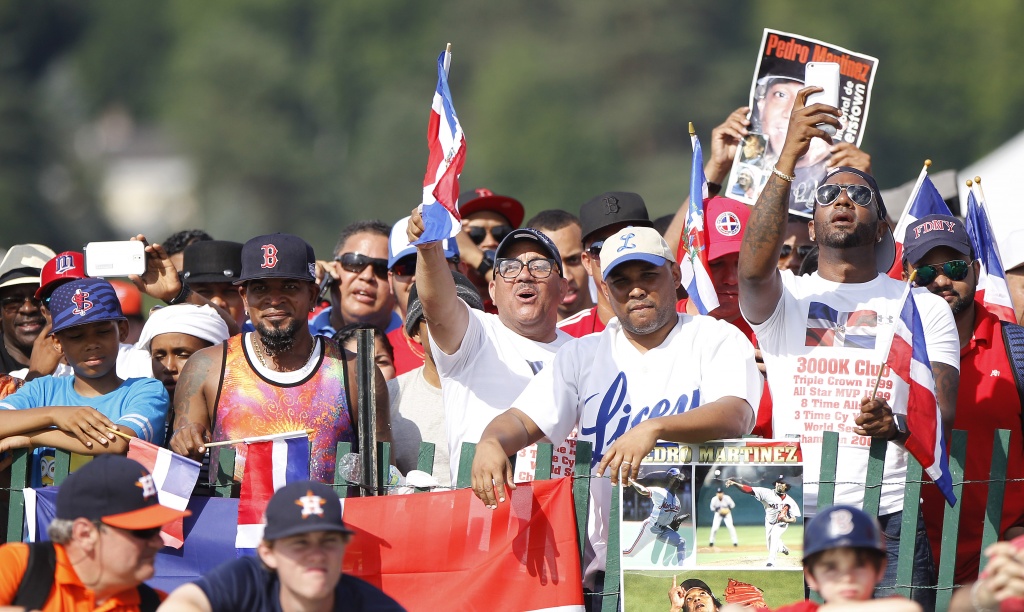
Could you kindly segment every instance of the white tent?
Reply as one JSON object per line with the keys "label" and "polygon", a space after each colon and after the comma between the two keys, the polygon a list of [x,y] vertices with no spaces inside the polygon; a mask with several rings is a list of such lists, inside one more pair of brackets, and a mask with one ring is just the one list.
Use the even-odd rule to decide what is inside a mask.
{"label": "white tent", "polygon": [[958,186],[960,194],[961,209],[966,215],[968,190],[966,180],[980,176],[988,213],[999,249],[1003,265],[1006,269],[1011,269],[1024,263],[1024,177],[1024,131],[988,155],[958,172]]}

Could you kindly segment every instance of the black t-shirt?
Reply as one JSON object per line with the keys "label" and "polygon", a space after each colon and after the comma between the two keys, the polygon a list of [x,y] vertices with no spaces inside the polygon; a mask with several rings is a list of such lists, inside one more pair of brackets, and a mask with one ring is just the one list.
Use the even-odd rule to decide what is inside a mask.
{"label": "black t-shirt", "polygon": [[[276,574],[264,569],[257,558],[245,557],[234,561],[223,564],[195,583],[204,593],[215,611],[280,612],[280,585]],[[405,612],[404,608],[374,586],[358,578],[343,574],[335,589],[335,601],[334,610],[349,612]]]}

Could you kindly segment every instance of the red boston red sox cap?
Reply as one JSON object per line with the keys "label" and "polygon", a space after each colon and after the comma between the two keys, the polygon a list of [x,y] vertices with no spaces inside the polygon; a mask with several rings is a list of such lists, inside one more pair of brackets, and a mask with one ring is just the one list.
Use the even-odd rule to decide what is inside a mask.
{"label": "red boston red sox cap", "polygon": [[284,278],[315,282],[315,270],[316,262],[313,247],[299,237],[289,234],[277,233],[253,238],[243,245],[241,253],[241,277],[232,284],[238,285],[251,280],[271,278]]}

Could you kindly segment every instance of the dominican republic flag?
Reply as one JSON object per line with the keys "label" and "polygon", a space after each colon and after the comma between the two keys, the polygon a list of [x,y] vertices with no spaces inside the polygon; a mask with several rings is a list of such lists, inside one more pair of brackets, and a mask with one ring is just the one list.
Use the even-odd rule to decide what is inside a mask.
{"label": "dominican republic flag", "polygon": [[469,489],[396,496],[355,498],[344,500],[344,523],[356,532],[346,550],[343,571],[367,581],[386,592],[409,611],[455,610],[480,611],[495,609],[558,612],[584,612],[581,569],[570,477],[519,484],[508,501],[489,511]]}
{"label": "dominican republic flag", "polygon": [[906,415],[909,435],[904,447],[918,460],[924,470],[936,484],[951,506],[957,502],[952,489],[952,478],[949,470],[940,412],[935,394],[935,384],[926,345],[924,331],[916,305],[911,295],[911,283],[907,282],[902,298],[899,317],[892,326],[891,339],[886,335],[879,347],[887,366],[910,387],[906,402],[897,402],[892,406],[893,412]]}
{"label": "dominican republic flag", "polygon": [[850,312],[840,312],[823,303],[812,302],[809,308],[806,329],[805,346],[819,346],[852,347],[874,349],[876,341],[877,331],[876,327],[877,315],[876,311],[866,310]]}
{"label": "dominican republic flag", "polygon": [[433,98],[427,134],[429,157],[423,185],[423,197],[421,205],[421,213],[425,228],[424,232],[413,245],[429,243],[455,237],[461,230],[461,219],[457,207],[459,191],[459,178],[465,161],[466,139],[453,105],[447,78],[451,55],[446,49],[438,58],[438,82]]}
{"label": "dominican republic flag", "polygon": [[680,265],[682,280],[690,300],[694,303],[700,314],[705,315],[717,308],[719,303],[708,265],[704,218],[704,203],[708,196],[707,181],[704,172],[701,145],[690,123],[691,141],[693,153],[690,188],[689,210],[679,243],[676,259]]}
{"label": "dominican republic flag", "polygon": [[894,237],[896,245],[896,257],[888,275],[897,280],[902,280],[902,274],[903,244],[907,228],[921,218],[931,214],[953,215],[927,174],[927,164],[922,170],[917,183],[894,231]]}
{"label": "dominican republic flag", "polygon": [[[135,460],[151,472],[157,489],[159,504],[178,510],[185,510],[199,476],[201,464],[188,458],[140,439],[132,438],[129,442],[128,458]],[[183,527],[183,516],[164,526],[160,533],[165,545],[177,549],[181,548],[184,542]]]}
{"label": "dominican republic flag", "polygon": [[967,212],[965,225],[976,257],[981,261],[981,272],[978,280],[976,298],[981,300],[989,310],[1004,321],[1016,323],[1016,316],[1007,285],[1003,266],[983,202],[983,198],[975,196],[974,189],[976,184],[972,184],[971,190],[968,194]]}
{"label": "dominican republic flag", "polygon": [[238,510],[238,524],[235,548],[244,550],[256,548],[262,538],[264,526],[263,516],[270,499],[276,490],[289,483],[309,479],[310,448],[307,431],[296,431],[278,435],[246,439],[247,455],[245,470],[242,478]]}

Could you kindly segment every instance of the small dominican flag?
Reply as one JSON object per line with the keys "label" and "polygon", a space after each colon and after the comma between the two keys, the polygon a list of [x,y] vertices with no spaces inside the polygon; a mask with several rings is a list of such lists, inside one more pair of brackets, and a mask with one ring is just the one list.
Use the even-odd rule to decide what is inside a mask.
{"label": "small dominican flag", "polygon": [[978,280],[976,298],[982,301],[988,309],[1003,321],[1016,323],[1015,311],[1011,299],[1005,277],[1005,273],[987,214],[983,204],[983,199],[975,197],[974,184],[968,194],[967,212],[965,226],[974,251],[975,257],[981,261],[981,272]]}
{"label": "small dominican flag", "polygon": [[438,83],[433,97],[427,135],[429,155],[423,186],[423,197],[420,209],[426,231],[412,245],[429,243],[455,237],[461,230],[461,219],[457,207],[459,191],[459,178],[465,161],[466,139],[453,105],[447,77],[451,54],[446,50],[438,57]]}
{"label": "small dominican flag", "polygon": [[680,267],[683,283],[690,299],[697,308],[700,314],[705,315],[717,308],[719,303],[711,276],[708,262],[704,220],[704,204],[708,196],[707,181],[704,172],[701,146],[691,124],[690,128],[693,153],[690,188],[689,210],[679,243],[676,257]]}
{"label": "small dominican flag", "polygon": [[307,431],[296,431],[277,435],[246,439],[247,455],[245,470],[242,478],[238,510],[238,525],[236,539],[236,549],[255,549],[262,539],[264,524],[263,516],[270,499],[276,490],[289,483],[309,479],[310,446]]}
{"label": "small dominican flag", "polygon": [[922,171],[908,204],[902,214],[894,232],[894,237],[896,244],[896,257],[888,275],[897,280],[902,280],[903,244],[907,228],[921,218],[933,214],[953,216],[949,208],[927,175],[927,165]]}
{"label": "small dominican flag", "polygon": [[[201,464],[188,458],[140,439],[132,438],[129,442],[128,458],[135,460],[151,472],[157,489],[160,504],[176,510],[185,510],[199,476]],[[183,525],[183,518],[179,517],[175,521],[164,526],[161,533],[165,546],[181,548],[184,542]]]}
{"label": "small dominican flag", "polygon": [[865,310],[850,312],[840,312],[823,303],[813,302],[809,305],[805,343],[805,346],[829,346],[874,349],[876,340],[876,332],[877,312],[870,310]]}
{"label": "small dominican flag", "polygon": [[892,406],[893,412],[906,415],[909,434],[905,447],[919,462],[924,470],[936,484],[951,506],[956,503],[947,457],[941,417],[935,393],[935,383],[927,350],[924,331],[916,305],[911,294],[911,283],[907,282],[902,298],[899,317],[894,321],[891,340],[887,337],[878,345],[887,365],[909,388],[906,403],[898,402]]}

